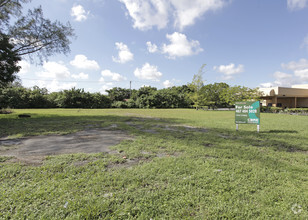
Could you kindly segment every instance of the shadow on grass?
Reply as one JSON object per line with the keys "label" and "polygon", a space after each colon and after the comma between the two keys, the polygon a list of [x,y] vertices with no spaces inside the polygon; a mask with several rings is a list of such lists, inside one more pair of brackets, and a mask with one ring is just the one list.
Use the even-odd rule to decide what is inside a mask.
{"label": "shadow on grass", "polygon": [[34,135],[55,134],[64,134],[73,133],[87,129],[116,129],[123,130],[136,137],[137,141],[141,136],[141,143],[122,143],[123,146],[116,146],[117,149],[122,147],[125,152],[135,150],[142,154],[142,150],[146,149],[155,154],[163,149],[168,151],[168,155],[179,151],[184,158],[185,156],[199,160],[210,160],[207,158],[214,158],[220,163],[232,163],[239,164],[243,161],[256,164],[267,169],[298,169],[290,167],[290,163],[282,160],[280,152],[298,152],[302,153],[307,152],[302,143],[308,143],[308,138],[294,133],[281,132],[277,133],[270,132],[264,133],[257,133],[254,131],[245,131],[237,132],[233,129],[219,128],[190,129],[194,126],[181,126],[192,124],[194,122],[187,119],[177,119],[163,118],[163,119],[144,117],[120,116],[82,116],[36,115],[32,118],[19,119],[17,118],[5,119],[0,119],[0,137],[11,135],[30,136]]}
{"label": "shadow on grass", "polygon": [[263,147],[270,148],[276,151],[295,152],[303,152],[308,150],[306,143],[308,142],[308,138],[304,136],[297,135],[299,131],[289,130],[275,130],[265,131],[258,133],[254,131],[248,131],[234,132],[233,130],[223,129],[214,129],[216,133],[227,134],[230,136],[229,139],[232,139],[234,143],[244,146]]}
{"label": "shadow on grass", "polygon": [[[93,128],[105,128],[111,125],[115,124],[119,125],[116,129],[126,130],[135,135],[144,135],[167,139],[172,138],[182,140],[188,144],[196,139],[204,141],[204,140],[212,146],[221,145],[228,142],[232,145],[244,146],[265,147],[273,148],[274,150],[290,152],[303,151],[307,151],[304,143],[308,143],[308,137],[300,136],[296,130],[271,130],[258,133],[251,131],[245,131],[237,132],[233,129],[217,128],[193,129],[188,130],[184,128],[179,130],[164,130],[164,127],[170,126],[171,128],[183,124],[191,124],[192,121],[185,119],[178,119],[162,118],[162,119],[147,117],[117,116],[113,115],[93,116],[63,116],[55,114],[51,115],[35,114],[31,113],[32,118],[27,118],[9,117],[0,119],[0,137],[12,136],[17,135],[18,137],[47,134],[65,134],[72,133],[86,129]],[[131,122],[135,123],[136,126],[132,125]],[[210,131],[205,133],[205,130]],[[152,132],[154,127],[154,132]]]}
{"label": "shadow on grass", "polygon": [[298,133],[298,131],[292,130],[271,130],[262,132],[260,133]]}

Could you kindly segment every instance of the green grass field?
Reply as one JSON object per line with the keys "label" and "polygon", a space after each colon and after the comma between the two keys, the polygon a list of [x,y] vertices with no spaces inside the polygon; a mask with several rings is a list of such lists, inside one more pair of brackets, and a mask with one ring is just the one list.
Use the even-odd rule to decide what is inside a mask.
{"label": "green grass field", "polygon": [[[60,109],[36,110],[24,109],[9,115],[0,115],[0,136],[14,138],[46,134],[65,134],[80,131],[91,125],[96,128],[106,127],[116,124],[118,129],[123,130],[134,136],[134,140],[125,141],[112,148],[120,153],[77,154],[46,157],[41,166],[32,166],[10,162],[9,158],[0,156],[0,219],[135,219],[308,219],[308,116],[273,114],[261,114],[261,133],[256,133],[256,125],[241,125],[239,131],[235,132],[234,112],[204,111],[197,111],[189,109],[162,110],[120,109],[96,110],[78,109]],[[31,118],[17,119],[20,113],[31,113]],[[187,129],[181,125],[197,127],[201,129]]]}

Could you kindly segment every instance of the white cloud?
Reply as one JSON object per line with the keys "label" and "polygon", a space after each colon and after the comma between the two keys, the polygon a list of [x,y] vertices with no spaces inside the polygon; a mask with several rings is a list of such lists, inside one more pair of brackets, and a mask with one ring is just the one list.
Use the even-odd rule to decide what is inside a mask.
{"label": "white cloud", "polygon": [[118,63],[122,63],[122,64],[127,62],[133,60],[134,55],[131,53],[128,47],[128,46],[121,42],[116,42],[115,45],[116,45],[116,49],[119,50],[118,55],[118,57],[117,58],[112,56],[113,61]]}
{"label": "white cloud", "polygon": [[[282,63],[281,66],[284,69],[292,71],[292,73],[285,73],[280,71],[276,71],[274,74],[275,81],[271,83],[273,87],[274,86],[289,87],[295,84],[301,84],[308,83],[308,60],[306,59],[301,59],[298,61],[292,61],[288,63]],[[265,84],[261,84],[262,87]],[[266,82],[265,85],[267,85]]]}
{"label": "white cloud", "polygon": [[89,75],[82,72],[77,75],[78,74],[72,74],[71,77],[75,79],[88,79],[89,77]]}
{"label": "white cloud", "polygon": [[152,44],[149,40],[147,43],[146,41],[147,48],[150,53],[154,53],[158,51],[158,48],[156,44]]}
{"label": "white cloud", "polygon": [[174,84],[170,81],[168,80],[166,80],[163,82],[163,86],[166,88],[168,88],[174,86]]}
{"label": "white cloud", "polygon": [[302,46],[303,47],[307,49],[308,51],[308,35],[307,35],[304,40]]}
{"label": "white cloud", "polygon": [[36,73],[39,77],[52,78],[60,78],[58,79],[66,78],[70,77],[70,72],[68,68],[63,64],[60,62],[44,62],[43,67],[44,70],[41,72]]}
{"label": "white cloud", "polygon": [[105,81],[104,77],[108,77],[112,79],[111,80],[119,82],[120,81],[126,80],[127,78],[123,76],[118,73],[114,73],[109,70],[105,69],[107,70],[103,70],[101,73],[102,77],[101,76],[100,82],[104,82]]}
{"label": "white cloud", "polygon": [[291,76],[293,75],[289,74],[283,72],[277,71],[274,73],[274,77],[277,79],[283,80],[284,79],[289,79],[293,77]]}
{"label": "white cloud", "polygon": [[293,74],[288,74],[283,72],[277,71],[274,74],[275,82],[274,80],[273,85],[274,86],[289,87],[296,82],[293,76],[291,75]]}
{"label": "white cloud", "polygon": [[308,1],[308,0],[287,0],[287,4],[289,9],[292,10],[299,10],[305,8],[308,4],[307,5]]}
{"label": "white cloud", "polygon": [[272,84],[274,83],[268,82],[266,83],[261,83],[260,86],[262,88],[270,88],[276,85]]}
{"label": "white cloud", "polygon": [[240,64],[236,67],[234,63],[229,63],[231,64],[227,65],[214,66],[213,69],[216,70],[216,71],[224,74],[223,78],[226,80],[231,79],[235,76],[233,75],[236,74],[244,72],[244,66],[241,64]]}
{"label": "white cloud", "polygon": [[20,75],[23,75],[29,72],[31,65],[30,67],[30,63],[24,60],[22,60],[18,62],[18,66],[22,67],[21,68],[19,72]]}
{"label": "white cloud", "polygon": [[71,61],[70,64],[75,67],[81,69],[98,70],[100,68],[98,64],[95,60],[88,60],[88,58],[84,55],[83,55],[80,54],[75,56],[74,60]]}
{"label": "white cloud", "polygon": [[105,78],[103,77],[102,76],[99,80],[100,83],[104,83],[105,82]]}
{"label": "white cloud", "polygon": [[307,81],[308,79],[308,68],[305,69],[297,70],[294,71],[294,74],[295,76],[300,78],[300,80]]}
{"label": "white cloud", "polygon": [[304,59],[300,59],[298,62],[294,61],[292,61],[286,64],[284,63],[281,64],[282,68],[290,70],[294,70],[292,71],[296,70],[308,68],[308,60]]}
{"label": "white cloud", "polygon": [[50,92],[57,92],[63,90],[67,90],[77,86],[77,83],[67,83],[59,82],[59,81],[54,79],[53,81],[49,82],[40,80],[35,82],[34,86],[35,85],[39,86],[41,88],[48,88],[46,89]]}
{"label": "white cloud", "polygon": [[279,86],[282,87],[289,87],[294,84],[298,82],[294,77],[292,74],[285,73],[280,71],[276,71],[273,75],[275,79],[274,82],[261,83],[260,86],[260,87],[267,88]]}
{"label": "white cloud", "polygon": [[211,11],[215,11],[221,8],[227,4],[228,0],[119,0],[125,5],[129,15],[134,21],[133,27],[142,30],[147,30],[152,28],[156,26],[159,29],[166,28],[168,24],[170,16],[174,21],[174,26],[181,30],[185,27],[194,24],[195,20],[203,16],[206,12]]}
{"label": "white cloud", "polygon": [[71,12],[71,16],[75,18],[76,21],[80,22],[86,20],[89,14],[89,12],[86,12],[84,8],[82,8],[84,7],[80,5],[76,5],[72,7]]}
{"label": "white cloud", "polygon": [[105,91],[108,90],[109,90],[113,88],[113,83],[107,83],[101,87],[100,90],[101,93],[106,95],[109,94]]}
{"label": "white cloud", "polygon": [[164,0],[119,0],[125,5],[129,15],[130,15],[133,20],[134,24],[133,27],[142,30],[146,30],[150,29],[154,26],[157,26],[158,30],[166,27],[168,22],[168,1]]}
{"label": "white cloud", "polygon": [[200,18],[208,11],[215,11],[222,8],[222,7],[226,5],[226,1],[222,0],[170,0],[175,10],[173,13],[175,17],[174,25],[181,30],[185,27],[194,24],[196,19]]}
{"label": "white cloud", "polygon": [[195,40],[193,40],[189,41],[186,36],[185,34],[175,32],[171,35],[167,34],[166,36],[167,38],[170,42],[170,44],[163,44],[162,49],[162,53],[167,54],[168,54],[168,58],[173,59],[177,58],[175,57],[190,56],[202,52],[203,50],[200,46],[200,45],[199,41]]}
{"label": "white cloud", "polygon": [[134,74],[137,78],[142,79],[157,81],[159,81],[159,80],[163,74],[162,73],[158,71],[158,67],[156,66],[150,65],[149,63],[145,63],[142,68],[136,68],[134,72]]}

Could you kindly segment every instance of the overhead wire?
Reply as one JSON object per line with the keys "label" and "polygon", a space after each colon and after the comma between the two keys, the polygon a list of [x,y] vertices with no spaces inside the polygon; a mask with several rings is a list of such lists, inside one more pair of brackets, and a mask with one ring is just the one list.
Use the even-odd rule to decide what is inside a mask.
{"label": "overhead wire", "polygon": [[[102,81],[96,80],[97,81],[91,80],[85,80],[81,81],[73,80],[58,80],[57,78],[57,81],[62,82],[67,82],[74,83],[72,82],[79,83],[100,83],[98,84],[107,83],[113,83],[130,82],[138,83],[149,84],[158,84],[161,82],[153,81],[146,81],[130,80],[115,81],[117,80]],[[56,79],[42,79],[24,78],[22,77],[19,79],[24,80],[41,81],[51,82],[55,80]]]}

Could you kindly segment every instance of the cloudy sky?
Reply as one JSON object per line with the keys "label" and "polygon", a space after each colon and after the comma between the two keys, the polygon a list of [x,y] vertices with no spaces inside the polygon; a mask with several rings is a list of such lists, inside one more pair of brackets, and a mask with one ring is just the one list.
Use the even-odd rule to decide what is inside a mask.
{"label": "cloudy sky", "polygon": [[107,89],[114,87],[129,88],[131,80],[132,87],[137,89],[144,85],[148,85],[160,88],[181,85],[189,83],[202,65],[206,63],[205,72],[203,77],[206,83],[225,82],[231,85],[240,85],[250,87],[290,86],[294,84],[308,84],[308,0],[188,0],[51,0],[33,0],[26,8],[31,8],[41,5],[43,9],[45,17],[65,23],[69,21],[75,30],[77,38],[72,41],[71,52],[68,56],[60,55],[53,56],[41,65],[30,64],[26,59],[21,62],[22,69],[19,75],[24,86],[29,87],[36,85],[48,88],[49,91],[57,91],[73,87],[82,88],[91,92],[103,92]]}

